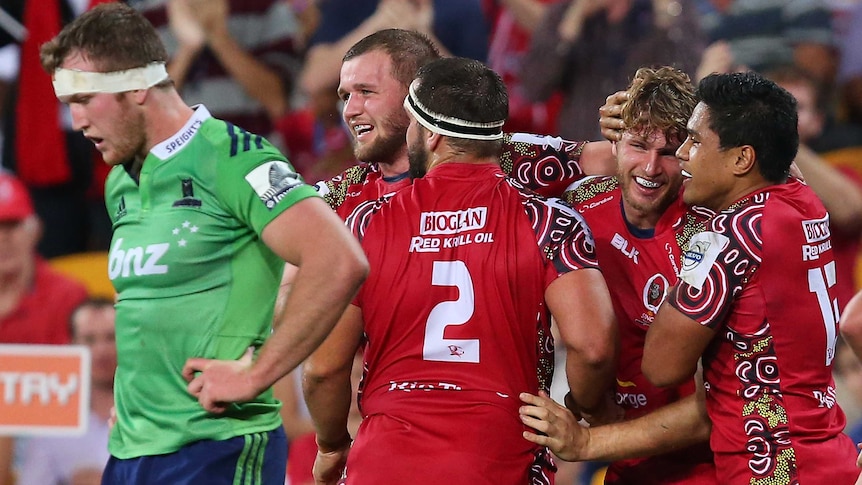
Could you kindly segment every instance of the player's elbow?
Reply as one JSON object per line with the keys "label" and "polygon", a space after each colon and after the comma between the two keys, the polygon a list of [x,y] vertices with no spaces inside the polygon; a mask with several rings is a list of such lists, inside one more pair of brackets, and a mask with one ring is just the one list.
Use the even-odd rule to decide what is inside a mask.
{"label": "player's elbow", "polygon": [[357,241],[351,239],[349,242],[349,247],[345,247],[336,255],[332,255],[328,265],[332,280],[342,282],[343,287],[351,296],[355,293],[368,276],[370,268],[368,261]]}
{"label": "player's elbow", "polygon": [[317,358],[313,355],[305,361],[302,367],[302,386],[307,395],[328,384],[336,381],[347,374],[349,380],[350,369],[338,364],[331,359]]}

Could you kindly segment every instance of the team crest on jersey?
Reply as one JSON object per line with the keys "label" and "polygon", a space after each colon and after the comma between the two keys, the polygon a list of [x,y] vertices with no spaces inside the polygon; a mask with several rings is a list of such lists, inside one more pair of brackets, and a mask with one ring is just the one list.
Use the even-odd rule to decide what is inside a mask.
{"label": "team crest on jersey", "polygon": [[277,160],[264,163],[257,167],[245,176],[246,181],[250,184],[269,210],[274,208],[279,201],[286,196],[289,191],[301,185],[302,181],[300,177],[287,162]]}
{"label": "team crest on jersey", "polygon": [[709,231],[705,231],[695,235],[691,239],[689,243],[689,249],[683,253],[682,269],[679,278],[700,290],[708,275],[713,263],[717,259],[719,254],[727,247],[729,240],[727,237],[721,234]]}
{"label": "team crest on jersey", "polygon": [[193,182],[191,178],[186,178],[181,180],[181,188],[182,198],[176,201],[171,205],[174,207],[201,207],[202,201],[194,197],[194,193]]}
{"label": "team crest on jersey", "polygon": [[643,290],[643,301],[646,308],[655,314],[658,310],[658,308],[663,301],[667,292],[669,285],[669,283],[665,276],[661,274],[654,274],[647,282]]}

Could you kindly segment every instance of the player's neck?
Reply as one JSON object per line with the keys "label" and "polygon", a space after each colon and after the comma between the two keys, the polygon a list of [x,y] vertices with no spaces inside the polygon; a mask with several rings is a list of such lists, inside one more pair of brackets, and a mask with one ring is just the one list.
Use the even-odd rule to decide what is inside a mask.
{"label": "player's neck", "polygon": [[190,119],[194,114],[194,110],[183,101],[175,91],[158,92],[158,90],[151,90],[153,99],[151,105],[147,108],[145,121],[146,139],[143,152],[138,154],[142,161],[153,147],[174,136]]}
{"label": "player's neck", "polygon": [[428,171],[438,166],[449,163],[477,164],[499,164],[499,158],[495,157],[478,157],[461,153],[444,152],[443,154],[432,153],[427,167]]}
{"label": "player's neck", "polygon": [[716,207],[708,207],[714,211],[719,212],[728,208],[735,203],[745,198],[751,194],[777,184],[764,179],[759,176],[752,176],[742,180],[733,187]]}
{"label": "player's neck", "polygon": [[407,159],[406,152],[404,155],[391,162],[378,162],[378,166],[381,172],[382,176],[387,178],[396,177],[408,172],[409,168],[409,163]]}

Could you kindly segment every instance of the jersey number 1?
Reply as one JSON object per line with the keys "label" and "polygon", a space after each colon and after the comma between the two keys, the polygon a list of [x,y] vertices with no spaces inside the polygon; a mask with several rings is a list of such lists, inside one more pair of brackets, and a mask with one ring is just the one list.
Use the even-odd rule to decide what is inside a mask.
{"label": "jersey number 1", "polygon": [[808,277],[809,291],[815,294],[818,301],[826,331],[826,346],[825,365],[829,366],[834,358],[837,333],[837,324],[839,312],[838,308],[837,299],[831,298],[828,289],[832,287],[836,284],[836,279],[835,262],[831,261],[822,267],[814,268],[808,270]]}
{"label": "jersey number 1", "polygon": [[447,326],[462,325],[472,317],[475,305],[473,284],[471,276],[464,262],[460,261],[433,261],[432,286],[454,286],[459,289],[458,300],[441,302],[434,306],[426,321],[423,349],[423,359],[430,361],[479,363],[479,339],[448,339],[443,337]]}

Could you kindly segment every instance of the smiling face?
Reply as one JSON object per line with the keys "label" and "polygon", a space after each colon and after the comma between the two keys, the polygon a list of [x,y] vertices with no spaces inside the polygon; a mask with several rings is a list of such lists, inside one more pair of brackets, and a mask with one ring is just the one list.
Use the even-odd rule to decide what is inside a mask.
{"label": "smiling face", "polygon": [[398,172],[407,171],[406,143],[405,138],[409,120],[402,104],[407,92],[407,87],[403,85],[392,76],[392,63],[388,54],[379,50],[374,50],[350,59],[342,64],[338,94],[344,104],[342,113],[344,121],[349,127],[354,140],[354,154],[359,161],[391,165]]}
{"label": "smiling face", "polygon": [[635,226],[642,229],[654,228],[658,220],[667,208],[677,197],[682,181],[680,165],[675,153],[679,143],[673,140],[668,141],[664,133],[657,131],[642,132],[626,131],[619,142],[614,145],[618,166],[618,178],[621,188],[626,219]]}
{"label": "smiling face", "polygon": [[[117,165],[138,157],[142,159],[147,155],[144,115],[139,106],[129,100],[129,93],[89,93],[61,97],[61,101],[69,105],[74,129],[81,130],[85,137],[93,142],[107,164]],[[93,63],[78,53],[66,57],[61,68],[93,72],[98,71]]]}
{"label": "smiling face", "polygon": [[733,189],[735,178],[732,166],[738,155],[738,149],[721,149],[719,137],[709,126],[710,115],[708,106],[701,102],[695,108],[687,126],[688,136],[677,152],[677,157],[682,161],[683,188],[683,201],[690,205],[700,205],[715,211],[724,209],[734,202],[736,193]]}

